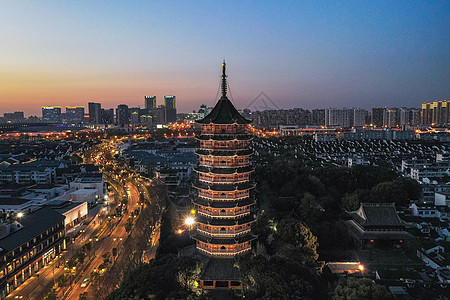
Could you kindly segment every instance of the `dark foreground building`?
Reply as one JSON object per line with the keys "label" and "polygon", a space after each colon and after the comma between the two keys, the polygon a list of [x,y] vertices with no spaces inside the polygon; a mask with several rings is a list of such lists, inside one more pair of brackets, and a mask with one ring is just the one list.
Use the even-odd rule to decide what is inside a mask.
{"label": "dark foreground building", "polygon": [[213,109],[205,118],[197,121],[202,127],[202,134],[197,138],[200,142],[200,149],[196,152],[199,157],[199,162],[195,170],[198,174],[198,180],[193,184],[196,191],[196,196],[193,202],[197,211],[197,227],[193,237],[196,241],[196,247],[199,252],[211,257],[207,266],[202,274],[200,287],[205,288],[240,288],[239,274],[233,266],[233,256],[251,251],[251,241],[256,238],[251,234],[251,225],[255,220],[253,209],[256,201],[252,192],[255,185],[251,179],[251,173],[255,170],[250,164],[250,157],[252,152],[249,148],[249,144],[252,138],[248,129],[250,121],[241,116],[227,96],[227,87],[224,61],[222,79],[222,96]]}
{"label": "dark foreground building", "polygon": [[4,299],[9,293],[20,285],[26,280],[45,266],[63,250],[65,249],[65,230],[64,221],[65,217],[51,208],[45,207],[32,213],[25,215],[14,222],[7,224],[2,224],[1,230],[0,247],[0,299]]}

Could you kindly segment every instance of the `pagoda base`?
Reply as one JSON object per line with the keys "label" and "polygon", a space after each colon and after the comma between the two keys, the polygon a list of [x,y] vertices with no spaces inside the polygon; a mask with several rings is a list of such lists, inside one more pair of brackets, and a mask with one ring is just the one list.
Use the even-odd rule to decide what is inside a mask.
{"label": "pagoda base", "polygon": [[240,280],[240,273],[238,268],[234,266],[235,260],[232,258],[209,258],[208,262],[204,268],[200,276],[200,282],[199,287],[202,289],[225,289],[223,290],[232,289],[241,289],[242,287]]}

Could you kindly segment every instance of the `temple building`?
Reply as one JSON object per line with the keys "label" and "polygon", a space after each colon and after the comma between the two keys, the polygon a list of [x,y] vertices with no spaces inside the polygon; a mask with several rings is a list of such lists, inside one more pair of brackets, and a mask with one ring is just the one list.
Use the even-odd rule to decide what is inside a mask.
{"label": "temple building", "polygon": [[[196,122],[202,126],[202,133],[198,138],[201,147],[195,152],[199,157],[198,165],[195,169],[198,176],[193,186],[196,192],[193,202],[197,212],[197,226],[193,237],[196,241],[196,247],[199,252],[213,258],[230,258],[251,251],[251,241],[256,238],[251,234],[251,225],[255,220],[253,211],[256,201],[252,191],[255,185],[251,178],[251,174],[255,169],[249,164],[252,152],[249,148],[252,137],[249,133],[249,125],[251,121],[244,118],[236,109],[227,96],[226,65],[224,60],[221,85],[222,95],[212,111],[204,118]],[[239,288],[238,279],[230,277],[212,279],[216,275],[212,274],[200,282],[203,288]],[[220,260],[213,260],[214,269],[221,269],[216,266]],[[225,265],[229,264],[230,259]]]}
{"label": "temple building", "polygon": [[345,222],[360,248],[375,247],[379,248],[402,247],[404,246],[406,241],[413,237],[405,231],[405,224],[398,215],[394,203],[362,203],[357,211],[347,212],[351,219]]}

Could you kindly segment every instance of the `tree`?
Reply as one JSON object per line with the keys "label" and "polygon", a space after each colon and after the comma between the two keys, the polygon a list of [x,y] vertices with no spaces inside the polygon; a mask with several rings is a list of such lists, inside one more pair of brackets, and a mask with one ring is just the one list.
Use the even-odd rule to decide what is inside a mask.
{"label": "tree", "polygon": [[239,265],[244,295],[248,298],[253,299],[257,298],[266,299],[321,299],[320,295],[322,291],[319,287],[318,276],[308,268],[304,267],[297,263],[283,257],[276,255],[267,260],[263,256],[243,257],[239,258],[238,266]]}
{"label": "tree", "polygon": [[57,300],[56,293],[54,288],[52,288],[48,294],[44,297],[44,300]]}
{"label": "tree", "polygon": [[310,216],[315,207],[316,203],[316,199],[315,196],[308,192],[305,192],[301,200],[300,201],[300,205],[299,207],[301,216],[304,217]]}
{"label": "tree", "polygon": [[319,256],[317,252],[318,246],[317,237],[313,235],[309,228],[299,220],[292,219],[290,220],[282,220],[277,226],[277,236],[281,239],[282,243],[277,249],[277,255],[286,259],[296,262],[301,266],[313,269],[317,274],[321,272],[324,263],[317,260]]}
{"label": "tree", "polygon": [[354,211],[358,209],[360,205],[359,199],[357,195],[354,193],[350,194],[346,194],[343,198],[342,200],[343,202],[343,206],[345,210],[350,211]]}
{"label": "tree", "polygon": [[341,281],[335,289],[331,300],[377,300],[392,299],[392,297],[386,289],[382,286],[376,284],[373,280],[366,278],[351,278]]}

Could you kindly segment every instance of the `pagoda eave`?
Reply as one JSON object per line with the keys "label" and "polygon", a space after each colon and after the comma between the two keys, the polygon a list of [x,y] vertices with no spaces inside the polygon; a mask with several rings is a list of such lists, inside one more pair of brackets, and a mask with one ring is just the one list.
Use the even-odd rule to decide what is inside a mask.
{"label": "pagoda eave", "polygon": [[194,171],[205,174],[241,174],[250,173],[254,171],[256,169],[252,166],[240,167],[234,168],[236,167],[224,168],[214,168],[202,166],[198,166],[194,167]]}

